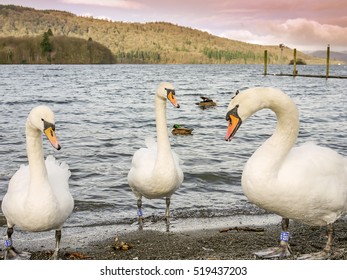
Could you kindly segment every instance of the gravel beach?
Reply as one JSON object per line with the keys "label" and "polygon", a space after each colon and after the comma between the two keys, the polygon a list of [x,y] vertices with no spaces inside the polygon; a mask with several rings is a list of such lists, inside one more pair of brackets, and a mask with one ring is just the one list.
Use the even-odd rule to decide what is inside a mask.
{"label": "gravel beach", "polygon": [[[124,229],[118,233],[115,226],[101,226],[93,230],[86,228],[75,229],[72,233],[68,228],[63,236],[60,254],[61,259],[70,260],[78,259],[107,260],[201,260],[213,259],[230,260],[237,260],[256,259],[252,252],[278,245],[280,230],[280,217],[278,224],[274,224],[258,226],[239,226],[211,228],[194,230],[188,230],[168,232],[150,229],[145,229],[141,231],[134,229]],[[302,254],[320,251],[324,246],[326,242],[325,227],[313,227],[291,221],[289,228],[290,232],[290,243],[293,254],[289,259],[295,259]],[[22,234],[17,249],[26,250],[32,252],[31,259],[40,260],[49,259],[54,245],[54,231],[43,234],[35,233]],[[331,259],[347,260],[347,224],[346,217],[337,221],[335,225],[335,240]],[[33,239],[29,247],[27,238]]]}

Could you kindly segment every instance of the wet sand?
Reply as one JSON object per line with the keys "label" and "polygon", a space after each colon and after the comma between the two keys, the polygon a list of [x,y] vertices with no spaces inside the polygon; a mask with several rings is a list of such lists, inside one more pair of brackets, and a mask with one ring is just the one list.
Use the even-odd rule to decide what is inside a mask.
{"label": "wet sand", "polygon": [[[93,233],[93,237],[85,233],[91,230],[85,228],[63,237],[60,258],[70,260],[76,259],[113,260],[144,260],[148,259],[173,260],[203,260],[212,259],[235,260],[255,259],[253,252],[259,250],[278,245],[280,230],[280,223],[268,225],[258,226],[243,226],[221,227],[213,229],[203,229],[168,232],[150,229],[145,229],[141,231],[135,229],[123,230],[117,233],[114,227],[99,227],[97,234]],[[290,221],[290,243],[293,254],[289,259],[295,259],[302,254],[320,251],[326,243],[325,227],[313,227]],[[347,222],[346,217],[336,222],[335,229],[335,240],[331,259],[347,260]],[[53,248],[54,240],[53,241],[54,232],[50,232],[47,242],[42,242],[35,247],[31,243],[31,259],[48,259],[52,251],[45,248]]]}

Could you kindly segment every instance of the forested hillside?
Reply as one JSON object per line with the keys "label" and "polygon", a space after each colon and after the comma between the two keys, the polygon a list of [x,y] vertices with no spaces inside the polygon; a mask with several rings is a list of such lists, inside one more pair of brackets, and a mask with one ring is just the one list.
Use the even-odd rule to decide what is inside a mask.
{"label": "forested hillside", "polygon": [[0,38],[0,64],[44,64],[48,63],[63,64],[110,64],[115,62],[114,58],[111,51],[102,45],[91,40],[86,40],[78,38],[63,36],[54,36],[49,30],[41,36],[11,37]]}
{"label": "forested hillside", "polygon": [[[264,49],[268,50],[269,63],[274,64],[284,63],[288,64],[293,57],[293,50],[285,47],[283,51],[282,61],[280,46],[263,46],[245,43],[215,36],[205,32],[164,22],[136,23],[115,22],[87,17],[81,17],[67,12],[51,10],[40,10],[10,5],[0,5],[0,37],[2,37],[0,49],[2,59],[9,60],[9,46],[24,45],[23,49],[19,46],[20,52],[29,52],[33,49],[38,50],[43,35],[50,30],[54,36],[50,37],[53,48],[48,57],[53,62],[57,63],[62,58],[68,58],[72,64],[76,58],[76,46],[81,45],[83,50],[80,58],[83,63],[129,63],[237,63],[256,64],[263,63]],[[14,63],[25,59],[27,63],[44,61],[47,57],[47,53],[36,54],[26,54],[23,58],[17,53],[12,57]],[[313,57],[298,51],[297,56],[308,64],[319,64],[324,63],[324,59]],[[110,50],[113,56],[112,61],[105,57],[107,52],[101,51],[102,45]],[[69,40],[67,38],[79,38],[85,41]],[[94,56],[96,52],[100,52],[100,56],[96,59]]]}

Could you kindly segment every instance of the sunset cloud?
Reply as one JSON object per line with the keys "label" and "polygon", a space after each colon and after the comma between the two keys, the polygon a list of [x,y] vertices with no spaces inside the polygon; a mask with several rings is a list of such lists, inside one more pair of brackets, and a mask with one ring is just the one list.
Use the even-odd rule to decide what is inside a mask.
{"label": "sunset cloud", "polygon": [[62,2],[66,3],[83,5],[98,6],[111,7],[115,8],[132,9],[139,9],[143,7],[141,3],[133,1],[121,0],[72,0],[62,0]]}
{"label": "sunset cloud", "polygon": [[80,15],[89,15],[95,18],[105,18],[113,21],[140,22],[164,21],[201,30],[207,31],[212,34],[246,42],[264,45],[276,45],[280,43],[303,50],[320,49],[330,44],[333,50],[347,50],[347,6],[344,0],[319,1],[315,0],[293,0],[289,1],[281,0],[263,0],[253,1],[235,0],[231,1],[225,0],[178,0],[172,1],[152,0],[33,0],[2,0],[1,3],[28,6],[40,9],[55,9],[68,11]]}
{"label": "sunset cloud", "polygon": [[257,44],[274,45],[282,43],[292,48],[299,48],[304,50],[318,48],[316,47],[325,48],[326,44],[330,44],[337,50],[347,50],[347,27],[343,27],[335,25],[326,24],[322,24],[316,21],[304,19],[305,18],[298,18],[296,19],[289,19],[283,22],[262,21],[250,28],[246,29],[234,29],[223,32],[219,35],[228,38]]}
{"label": "sunset cloud", "polygon": [[299,44],[310,44],[329,43],[333,43],[337,45],[343,45],[347,46],[347,27],[342,27],[334,25],[325,24],[321,24],[317,22],[304,19],[291,19],[278,26],[274,25],[269,25],[269,31],[275,34],[282,34],[283,38]]}

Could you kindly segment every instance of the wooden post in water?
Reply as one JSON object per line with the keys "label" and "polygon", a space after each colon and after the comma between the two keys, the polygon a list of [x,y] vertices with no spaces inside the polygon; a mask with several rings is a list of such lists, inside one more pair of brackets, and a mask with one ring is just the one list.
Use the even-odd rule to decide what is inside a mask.
{"label": "wooden post in water", "polygon": [[264,76],[267,75],[267,60],[268,62],[267,55],[267,50],[264,50]]}
{"label": "wooden post in water", "polygon": [[296,48],[294,48],[294,55],[293,64],[294,68],[293,71],[293,76],[295,77],[297,75],[296,62]]}
{"label": "wooden post in water", "polygon": [[327,53],[326,68],[326,77],[328,80],[329,75],[329,71],[330,57],[330,46],[328,43],[327,49]]}

